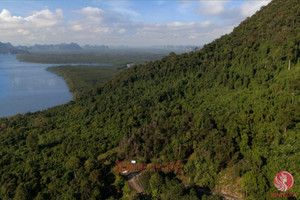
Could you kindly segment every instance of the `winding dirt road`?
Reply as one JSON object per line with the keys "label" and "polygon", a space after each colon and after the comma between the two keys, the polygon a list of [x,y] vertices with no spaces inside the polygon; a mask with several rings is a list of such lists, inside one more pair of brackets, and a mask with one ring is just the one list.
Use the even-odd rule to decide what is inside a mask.
{"label": "winding dirt road", "polygon": [[133,172],[127,175],[127,181],[131,189],[131,190],[135,190],[137,193],[146,194],[146,192],[142,185],[141,184],[138,179],[138,174],[139,176],[140,172]]}

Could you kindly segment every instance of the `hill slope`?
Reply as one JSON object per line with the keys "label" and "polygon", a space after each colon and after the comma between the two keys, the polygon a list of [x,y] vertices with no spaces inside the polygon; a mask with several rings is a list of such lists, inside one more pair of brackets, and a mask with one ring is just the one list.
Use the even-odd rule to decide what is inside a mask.
{"label": "hill slope", "polygon": [[[112,192],[123,187],[119,177],[110,172],[116,159],[136,159],[140,162],[164,162],[182,159],[186,161],[184,165],[184,173],[191,178],[194,183],[212,189],[222,186],[220,178],[225,179],[224,172],[233,170],[232,177],[233,181],[239,181],[242,188],[241,193],[251,199],[270,199],[270,194],[278,191],[273,185],[274,176],[285,169],[295,176],[295,185],[289,192],[300,193],[299,165],[300,151],[299,135],[300,109],[299,93],[300,77],[300,34],[299,0],[274,0],[255,15],[241,23],[231,34],[226,35],[203,47],[200,51],[179,55],[171,54],[159,61],[127,69],[89,95],[83,95],[74,102],[39,113],[20,115],[7,119],[0,119],[0,163],[1,185],[0,198],[24,197],[28,199],[37,198],[64,198],[77,199],[118,197],[117,192]],[[184,198],[188,195],[192,196],[192,192],[176,188],[167,178],[161,180],[162,198]],[[118,155],[111,154],[103,160],[101,154],[118,146]],[[153,195],[156,188],[150,187],[150,195]]]}

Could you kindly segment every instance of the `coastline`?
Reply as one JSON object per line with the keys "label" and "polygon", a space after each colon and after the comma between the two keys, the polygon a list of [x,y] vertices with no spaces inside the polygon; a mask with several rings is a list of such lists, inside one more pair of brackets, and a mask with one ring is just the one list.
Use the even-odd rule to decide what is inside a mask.
{"label": "coastline", "polygon": [[21,62],[38,64],[45,65],[49,65],[45,70],[62,78],[65,82],[68,87],[69,91],[73,96],[73,100],[75,100],[77,96],[78,97],[79,93],[83,92],[81,88],[76,87],[76,84],[74,84],[74,80],[70,77],[70,73],[61,71],[63,70],[59,70],[57,69],[72,67],[83,67],[83,66],[87,68],[92,67],[97,67],[110,68],[115,69],[115,68],[119,69],[123,69],[120,64],[114,63],[90,62],[83,62],[87,60],[80,60],[76,62],[76,60],[71,60],[75,62],[59,62],[58,64],[57,60],[49,60],[47,59],[43,61],[42,60],[38,61],[34,59],[36,58],[30,59],[25,59],[21,57],[25,55],[23,54],[16,54],[15,56],[17,60]]}
{"label": "coastline", "polygon": [[55,70],[56,69],[54,68],[58,66],[51,66],[53,67],[47,67],[45,70],[58,76],[62,78],[63,78],[67,85],[69,89],[69,92],[72,93],[73,97],[74,100],[75,98],[75,96],[74,85],[72,81],[66,74],[60,73],[59,72]]}
{"label": "coastline", "polygon": [[53,66],[46,68],[47,71],[55,74],[63,78],[68,86],[70,91],[73,95],[74,100],[84,93],[92,90],[102,85],[121,71],[119,67],[115,66],[101,66],[103,65],[98,66],[76,65],[77,66],[71,65],[62,65],[58,66]]}

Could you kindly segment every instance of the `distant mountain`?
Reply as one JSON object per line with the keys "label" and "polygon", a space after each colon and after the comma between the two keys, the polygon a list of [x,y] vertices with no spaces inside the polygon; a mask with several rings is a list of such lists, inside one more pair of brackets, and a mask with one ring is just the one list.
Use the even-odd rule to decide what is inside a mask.
{"label": "distant mountain", "polygon": [[22,53],[26,53],[26,51],[24,50],[19,49],[13,46],[12,44],[8,43],[1,43],[0,41],[0,54],[15,54]]}
{"label": "distant mountain", "polygon": [[187,45],[189,46],[182,46],[184,45],[178,46],[169,45],[161,47],[164,49],[175,51],[183,51],[187,52],[201,49],[201,47],[197,46]]}
{"label": "distant mountain", "polygon": [[83,49],[88,50],[109,50],[109,47],[104,45],[85,45],[84,44]]}
{"label": "distant mountain", "polygon": [[32,50],[82,50],[82,49],[78,44],[74,43],[67,44],[63,43],[61,44],[57,44],[55,45],[51,44],[39,45],[41,44],[36,44],[33,46],[28,47],[26,46],[19,46],[18,49],[29,51]]}

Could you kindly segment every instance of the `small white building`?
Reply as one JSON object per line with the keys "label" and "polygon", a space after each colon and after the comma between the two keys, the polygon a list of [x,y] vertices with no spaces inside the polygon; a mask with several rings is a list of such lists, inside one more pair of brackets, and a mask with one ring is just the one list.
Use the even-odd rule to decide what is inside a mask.
{"label": "small white building", "polygon": [[128,67],[126,68],[129,68],[133,66],[135,64],[133,63],[129,63],[125,65]]}

